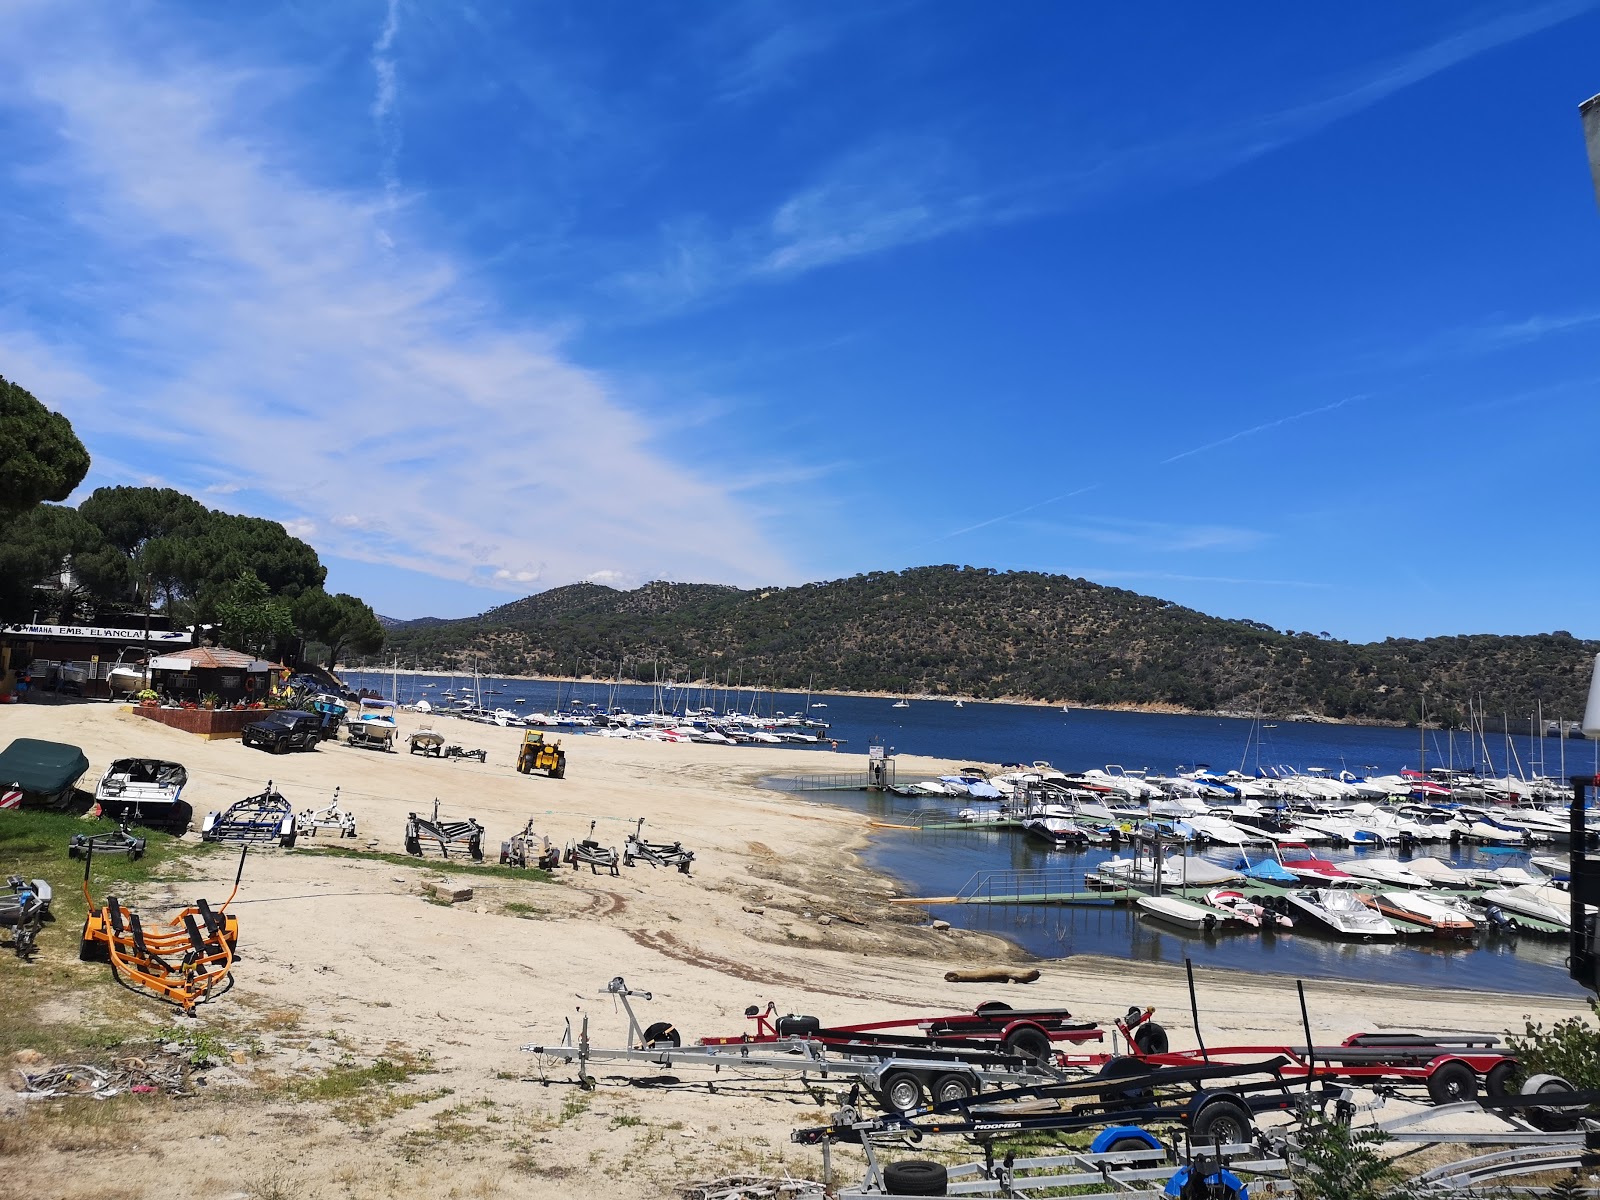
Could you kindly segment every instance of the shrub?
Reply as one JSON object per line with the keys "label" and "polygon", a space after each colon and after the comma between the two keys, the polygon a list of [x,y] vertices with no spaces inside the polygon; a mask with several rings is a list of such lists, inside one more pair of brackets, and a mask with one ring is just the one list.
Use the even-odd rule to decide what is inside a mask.
{"label": "shrub", "polygon": [[[1522,1078],[1543,1073],[1558,1075],[1580,1090],[1600,1088],[1600,1028],[1583,1015],[1576,1015],[1557,1022],[1549,1028],[1525,1018],[1524,1033],[1508,1035],[1507,1042],[1518,1062]],[[1600,999],[1592,997],[1587,1000],[1591,1015],[1600,1023]]]}

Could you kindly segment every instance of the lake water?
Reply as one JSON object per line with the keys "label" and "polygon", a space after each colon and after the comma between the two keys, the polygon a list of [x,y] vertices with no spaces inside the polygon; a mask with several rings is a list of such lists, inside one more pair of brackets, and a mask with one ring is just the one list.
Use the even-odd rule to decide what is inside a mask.
{"label": "lake water", "polygon": [[[1162,772],[1203,764],[1222,770],[1282,764],[1384,774],[1420,764],[1418,731],[1278,721],[1263,729],[1246,719],[1091,711],[1002,704],[913,701],[904,710],[881,698],[812,696],[809,715],[828,722],[843,751],[862,756],[875,740],[901,753],[994,763],[1048,760],[1065,771],[1114,764]],[[1267,938],[1253,933],[1207,936],[1158,925],[1126,908],[948,905],[929,910],[955,925],[999,933],[1042,957],[1090,953],[1155,962],[1202,964],[1310,978],[1337,978],[1540,994],[1582,995],[1565,973],[1565,940],[1527,937],[1493,938],[1474,945],[1408,937],[1394,944],[1350,943],[1292,932]],[[984,872],[1052,870],[1076,875],[1110,856],[1107,850],[1051,851],[1013,831],[936,831],[876,830],[865,859],[916,896],[950,896]],[[1600,767],[1600,742],[1491,735],[1475,754],[1464,735],[1428,731],[1426,765],[1484,766],[1494,772],[1592,772]],[[485,680],[485,705],[520,711],[548,710],[573,700],[646,712],[656,695],[649,686]],[[795,713],[808,707],[804,694],[691,691],[687,706]],[[862,792],[818,792],[807,798],[839,804],[889,823],[904,822],[930,802]],[[1456,862],[1495,866],[1526,865],[1525,855],[1434,846],[1423,851]],[[399,676],[399,700],[434,699],[452,684],[449,676]],[[350,685],[392,692],[390,675],[346,672]],[[472,681],[454,677],[455,691],[470,692]],[[818,771],[835,769],[833,760],[819,757]],[[1331,852],[1334,860],[1361,852]],[[740,747],[725,751],[736,762]]]}

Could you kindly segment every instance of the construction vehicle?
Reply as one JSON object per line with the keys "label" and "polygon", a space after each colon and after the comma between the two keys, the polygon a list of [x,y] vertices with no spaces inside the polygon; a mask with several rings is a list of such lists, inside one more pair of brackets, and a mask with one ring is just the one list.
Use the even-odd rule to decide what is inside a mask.
{"label": "construction vehicle", "polygon": [[518,754],[516,769],[523,775],[538,770],[547,772],[550,778],[558,779],[564,777],[566,764],[565,754],[560,748],[560,742],[546,742],[542,731],[526,730]]}

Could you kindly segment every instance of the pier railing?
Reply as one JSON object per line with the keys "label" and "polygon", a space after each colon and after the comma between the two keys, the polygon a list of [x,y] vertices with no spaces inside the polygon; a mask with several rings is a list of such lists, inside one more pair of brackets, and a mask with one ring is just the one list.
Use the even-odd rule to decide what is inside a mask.
{"label": "pier railing", "polygon": [[957,902],[998,904],[1039,902],[1041,897],[1079,895],[1094,890],[1087,877],[1088,871],[1084,868],[1047,868],[1005,870],[975,873],[957,893]]}
{"label": "pier railing", "polygon": [[[797,792],[839,790],[870,790],[874,782],[868,772],[842,772],[838,773],[808,774],[789,776],[782,784],[783,790]],[[893,762],[886,764],[884,783],[890,787],[895,783]]]}

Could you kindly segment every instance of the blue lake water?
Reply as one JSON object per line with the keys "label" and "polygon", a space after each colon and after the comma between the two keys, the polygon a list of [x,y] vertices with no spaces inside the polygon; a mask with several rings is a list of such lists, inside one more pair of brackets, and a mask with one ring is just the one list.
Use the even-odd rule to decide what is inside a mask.
{"label": "blue lake water", "polygon": [[[1072,710],[1020,705],[912,701],[909,708],[893,709],[889,699],[813,695],[808,713],[831,724],[829,732],[853,758],[878,739],[897,752],[992,763],[1048,760],[1065,771],[1114,764],[1164,773],[1204,763],[1221,770],[1282,764],[1384,774],[1420,764],[1418,731],[1277,721],[1263,730],[1247,719]],[[1090,953],[1154,962],[1183,962],[1298,976],[1576,996],[1583,992],[1565,976],[1565,940],[1527,937],[1497,938],[1474,945],[1408,937],[1395,944],[1348,943],[1292,932],[1267,938],[1253,933],[1206,936],[1155,924],[1126,908],[948,905],[929,910],[956,925],[999,933],[1044,958]],[[877,830],[865,855],[868,864],[898,880],[912,895],[949,896],[984,872],[1049,870],[1078,874],[1109,856],[1107,850],[1051,851],[1013,831],[936,832]],[[1464,735],[1428,731],[1426,765],[1482,766],[1496,773],[1591,773],[1600,767],[1600,742],[1492,735],[1474,751]],[[572,700],[647,712],[656,695],[650,686],[485,679],[485,705],[520,711],[548,710]],[[687,706],[794,713],[807,708],[805,695],[687,690]],[[841,805],[886,822],[903,822],[930,802],[857,792],[818,792],[807,797]],[[346,672],[347,683],[397,694],[402,702],[435,697],[452,684],[449,676],[400,676],[395,689],[388,674]],[[1455,862],[1526,866],[1525,856],[1435,845],[1423,851]],[[818,771],[837,770],[837,759],[819,755]],[[456,692],[471,691],[471,679],[453,678]],[[1328,852],[1334,860],[1358,852]]]}

